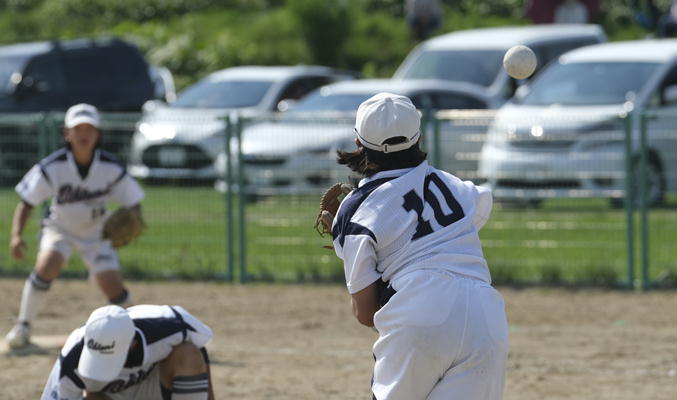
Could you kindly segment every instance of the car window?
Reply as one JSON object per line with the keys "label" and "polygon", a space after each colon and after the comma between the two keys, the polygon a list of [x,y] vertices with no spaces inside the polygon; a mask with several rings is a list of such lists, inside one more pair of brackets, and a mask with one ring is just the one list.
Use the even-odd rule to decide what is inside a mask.
{"label": "car window", "polygon": [[487,107],[486,103],[479,99],[466,95],[458,93],[453,93],[437,92],[432,94],[432,99],[433,107],[438,110],[453,109],[486,109]]}
{"label": "car window", "polygon": [[330,77],[324,76],[315,76],[311,77],[305,77],[296,79],[287,85],[287,86],[277,100],[277,102],[288,99],[297,100],[303,97],[310,92],[318,87],[323,86],[331,82]]}
{"label": "car window", "polygon": [[26,67],[24,77],[24,84],[29,86],[36,85],[36,89],[41,92],[49,91],[62,92],[65,90],[65,83],[63,74],[57,59],[53,54],[44,55],[36,57],[30,61]]}
{"label": "car window", "polygon": [[[659,86],[658,93],[658,106],[664,106],[668,105],[673,106],[677,103],[677,99],[674,99],[675,95],[674,91],[677,91],[676,86],[677,88],[677,66],[673,66],[668,72],[665,77],[661,82]],[[673,93],[668,94],[665,90],[669,88]]]}
{"label": "car window", "polygon": [[534,46],[538,49],[539,61],[539,67],[543,67],[563,54],[569,51],[582,46],[590,44],[597,43],[591,39],[585,40],[577,39],[579,40],[570,40],[538,45]]}
{"label": "car window", "polygon": [[421,53],[401,77],[407,79],[440,79],[473,83],[483,86],[490,86],[494,81],[502,66],[503,51],[499,50],[426,50]]}
{"label": "car window", "polygon": [[26,56],[5,56],[0,58],[0,93],[8,93],[14,87],[15,83],[10,82],[13,73],[21,73],[25,64],[27,60]]}
{"label": "car window", "polygon": [[415,107],[420,110],[427,110],[433,108],[433,104],[432,104],[430,96],[426,93],[418,93],[414,94],[410,94],[409,97]]}
{"label": "car window", "polygon": [[203,79],[203,80],[191,86],[179,94],[173,105],[177,107],[190,108],[237,108],[252,107],[258,105],[272,85],[273,81],[255,81],[243,80],[244,81],[233,80],[215,81],[210,79]]}
{"label": "car window", "polygon": [[[600,42],[594,38],[586,38],[584,39],[566,40],[555,42],[534,44],[531,47],[537,57],[538,63],[536,73],[552,62],[557,60],[562,54],[579,47]],[[535,72],[528,80],[535,76]]]}
{"label": "car window", "polygon": [[318,89],[302,99],[287,113],[304,112],[329,111],[334,112],[341,112],[356,111],[361,103],[377,93],[358,93],[348,94],[344,93],[338,94],[330,94],[322,93],[322,89]]}
{"label": "car window", "polygon": [[640,91],[660,64],[645,62],[605,62],[585,63],[584,62],[567,64],[556,63],[545,69],[534,82],[528,94],[520,102],[529,105],[549,105],[553,104],[574,105],[621,104]]}
{"label": "car window", "polygon": [[71,49],[60,53],[66,83],[69,88],[77,88],[82,90],[108,88],[118,88],[122,85],[135,84],[141,80],[149,81],[147,67],[141,58],[132,53],[127,48],[119,47],[104,48]]}

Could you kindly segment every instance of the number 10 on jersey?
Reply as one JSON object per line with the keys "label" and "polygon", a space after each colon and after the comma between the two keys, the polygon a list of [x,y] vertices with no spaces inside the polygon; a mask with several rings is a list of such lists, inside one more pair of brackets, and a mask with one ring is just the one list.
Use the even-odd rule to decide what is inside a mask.
{"label": "number 10 on jersey", "polygon": [[[411,240],[415,240],[434,232],[430,221],[423,218],[424,202],[430,205],[434,213],[434,217],[437,223],[443,227],[453,224],[465,216],[464,212],[461,206],[454,197],[451,191],[434,172],[426,177],[424,184],[424,200],[413,190],[407,192],[404,196],[404,202],[402,206],[407,212],[412,211],[416,211],[418,218],[418,223],[414,234]],[[438,188],[451,212],[449,214],[445,214],[442,208],[440,201],[430,187],[432,183]]]}

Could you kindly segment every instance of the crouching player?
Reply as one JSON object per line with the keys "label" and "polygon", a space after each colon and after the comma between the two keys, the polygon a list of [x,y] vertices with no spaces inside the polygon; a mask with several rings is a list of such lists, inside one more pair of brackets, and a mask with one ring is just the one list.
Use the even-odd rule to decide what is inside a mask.
{"label": "crouching player", "polygon": [[71,333],[52,370],[40,400],[203,400],[214,400],[209,367],[209,362],[205,346],[213,338],[210,328],[179,306],[155,305],[140,305],[125,309],[113,304],[95,310],[84,325]]}

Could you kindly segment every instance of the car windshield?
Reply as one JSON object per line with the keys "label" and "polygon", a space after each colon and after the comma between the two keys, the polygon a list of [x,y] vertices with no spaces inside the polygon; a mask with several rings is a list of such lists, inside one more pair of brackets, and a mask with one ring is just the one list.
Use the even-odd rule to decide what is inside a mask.
{"label": "car windshield", "polygon": [[494,81],[502,65],[502,59],[504,51],[498,50],[438,50],[434,51],[423,51],[408,69],[397,78],[414,79],[439,79],[472,83],[484,86],[490,86]]}
{"label": "car windshield", "polygon": [[9,94],[14,86],[10,81],[12,74],[16,72],[20,74],[24,64],[26,63],[27,59],[25,56],[8,56],[4,57],[0,57],[0,93],[5,94]]}
{"label": "car windshield", "polygon": [[313,92],[297,103],[288,113],[316,112],[325,111],[341,112],[356,111],[361,103],[377,92],[369,93],[348,94],[344,93],[334,94],[323,94],[321,89]]}
{"label": "car windshield", "polygon": [[173,105],[173,106],[185,108],[236,108],[253,107],[260,103],[266,93],[273,83],[272,81],[238,81],[234,80],[216,81],[206,79],[199,82],[191,86],[179,95]]}
{"label": "car windshield", "polygon": [[569,105],[588,105],[621,104],[632,98],[634,94],[638,93],[646,83],[657,68],[659,64],[646,62],[582,62],[578,63],[564,64],[557,63],[548,68],[538,77],[529,91],[519,102],[528,105],[550,105],[554,104]]}

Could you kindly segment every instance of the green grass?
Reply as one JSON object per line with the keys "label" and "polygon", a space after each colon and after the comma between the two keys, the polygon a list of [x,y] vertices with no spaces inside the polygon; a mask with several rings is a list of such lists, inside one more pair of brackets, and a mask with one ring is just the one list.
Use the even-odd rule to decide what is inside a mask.
{"label": "green grass", "polygon": [[[513,208],[496,205],[490,220],[481,232],[484,250],[495,281],[501,284],[531,284],[617,286],[627,278],[625,219],[624,210],[611,208],[605,199],[574,200],[547,200],[540,208]],[[207,187],[183,187],[147,186],[144,212],[149,229],[135,243],[119,251],[125,275],[130,278],[145,279],[171,279],[224,280],[228,274],[226,209],[223,195]],[[246,204],[245,240],[247,280],[310,282],[343,281],[342,265],[331,250],[324,249],[332,240],[328,237],[322,238],[312,229],[318,200],[314,197],[289,198],[279,197]],[[667,206],[650,210],[651,276],[665,286],[677,286],[677,265],[671,245],[677,230],[676,202],[673,197]],[[38,219],[34,214],[24,235],[29,247],[29,257],[23,261],[12,260],[6,252],[0,252],[0,275],[24,275],[31,269],[37,243]],[[13,209],[18,199],[11,189],[1,189],[0,194],[0,243],[7,243]],[[67,276],[85,276],[85,269],[78,257],[73,257],[63,274]],[[233,253],[236,278],[238,274],[239,247],[236,240]],[[236,218],[233,227],[236,235],[238,227]],[[236,216],[239,205],[235,203],[233,209]]]}

